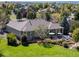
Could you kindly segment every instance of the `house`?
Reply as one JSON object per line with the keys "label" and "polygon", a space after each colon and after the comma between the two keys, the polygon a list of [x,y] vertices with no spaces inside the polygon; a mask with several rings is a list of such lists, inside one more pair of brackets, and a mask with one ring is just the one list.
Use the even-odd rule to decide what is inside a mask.
{"label": "house", "polygon": [[11,32],[15,34],[20,37],[22,37],[20,36],[24,33],[27,33],[28,36],[36,36],[34,31],[37,30],[35,29],[42,25],[47,27],[46,28],[48,31],[49,29],[49,34],[53,34],[52,33],[56,34],[63,33],[63,27],[62,27],[57,23],[48,22],[48,21],[41,19],[35,19],[31,20],[25,19],[24,20],[18,21],[11,21],[7,24],[6,29],[8,32]]}
{"label": "house", "polygon": [[[46,14],[49,10],[49,12],[54,12],[56,10],[50,7],[47,8],[43,9],[40,8],[37,12],[37,14],[40,14],[36,17],[39,18],[47,19],[46,18]],[[40,16],[39,17],[39,15],[40,15]]]}

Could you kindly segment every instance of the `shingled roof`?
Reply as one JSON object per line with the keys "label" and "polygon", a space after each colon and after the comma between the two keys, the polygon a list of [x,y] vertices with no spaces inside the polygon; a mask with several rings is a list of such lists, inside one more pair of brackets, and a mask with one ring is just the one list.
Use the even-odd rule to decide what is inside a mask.
{"label": "shingled roof", "polygon": [[33,20],[27,20],[20,22],[15,21],[11,21],[6,25],[8,26],[19,31],[33,31],[39,26],[43,25],[47,27],[47,29],[57,29],[62,28],[58,23],[54,23],[46,21],[47,20],[41,20],[43,19],[39,20],[41,19],[35,19]]}

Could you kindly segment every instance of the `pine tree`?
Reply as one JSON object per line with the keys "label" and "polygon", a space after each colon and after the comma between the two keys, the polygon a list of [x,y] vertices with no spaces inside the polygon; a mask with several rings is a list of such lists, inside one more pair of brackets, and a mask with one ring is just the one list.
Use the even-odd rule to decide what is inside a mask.
{"label": "pine tree", "polygon": [[62,27],[64,28],[63,33],[64,35],[68,35],[68,34],[70,30],[70,26],[67,20],[67,16],[64,16],[63,20],[61,24]]}

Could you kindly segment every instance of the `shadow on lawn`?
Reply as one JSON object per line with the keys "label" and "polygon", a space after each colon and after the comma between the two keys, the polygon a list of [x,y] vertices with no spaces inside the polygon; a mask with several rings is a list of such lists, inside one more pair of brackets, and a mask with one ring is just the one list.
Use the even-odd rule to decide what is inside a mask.
{"label": "shadow on lawn", "polygon": [[30,43],[26,42],[23,42],[22,45],[25,46],[29,46]]}
{"label": "shadow on lawn", "polygon": [[4,55],[2,54],[0,54],[0,57],[4,57]]}

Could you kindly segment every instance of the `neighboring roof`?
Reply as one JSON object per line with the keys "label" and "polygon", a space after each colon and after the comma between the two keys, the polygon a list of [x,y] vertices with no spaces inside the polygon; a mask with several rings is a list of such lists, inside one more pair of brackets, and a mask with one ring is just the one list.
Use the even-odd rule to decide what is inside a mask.
{"label": "neighboring roof", "polygon": [[15,21],[11,21],[6,25],[8,26],[15,29],[19,31],[34,31],[38,26],[45,25],[43,26],[47,27],[47,29],[57,29],[62,28],[58,23],[54,23],[46,21],[47,20],[40,19],[37,19],[33,20],[27,20],[20,22]]}
{"label": "neighboring roof", "polygon": [[[49,8],[44,8],[46,9],[41,9],[37,11],[40,12],[45,12],[43,13],[47,12],[47,9]],[[49,9],[51,12],[54,11],[56,10],[52,8]]]}

